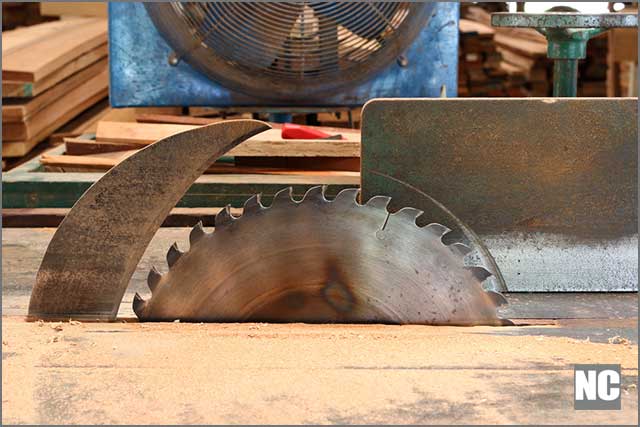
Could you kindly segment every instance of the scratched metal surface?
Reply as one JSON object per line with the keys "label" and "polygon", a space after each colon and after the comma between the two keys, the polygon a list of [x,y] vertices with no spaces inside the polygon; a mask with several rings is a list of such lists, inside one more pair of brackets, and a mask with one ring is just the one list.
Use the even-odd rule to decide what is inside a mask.
{"label": "scratched metal surface", "polygon": [[375,194],[390,194],[397,205],[413,206],[426,211],[429,218],[454,228],[415,191],[420,189],[446,206],[481,237],[493,255],[510,291],[630,291],[638,289],[637,174],[637,98],[510,98],[506,99],[448,99],[376,100],[367,104],[363,112],[362,187],[364,199]]}
{"label": "scratched metal surface", "polygon": [[[188,64],[181,62],[174,68],[166,62],[171,50],[156,30],[141,3],[109,2],[110,100],[113,107],[186,105],[193,106],[278,106],[277,102],[262,101],[249,96],[227,90],[191,68]],[[448,97],[457,96],[457,69],[459,4],[451,2],[441,2],[434,7],[435,12],[429,23],[406,53],[409,63],[409,67],[403,68],[394,63],[372,79],[347,91],[328,96],[320,103],[316,100],[306,102],[310,106],[356,106],[364,104],[369,99],[379,97],[439,97],[441,85],[446,85]],[[305,101],[300,101],[297,106],[305,105]]]}

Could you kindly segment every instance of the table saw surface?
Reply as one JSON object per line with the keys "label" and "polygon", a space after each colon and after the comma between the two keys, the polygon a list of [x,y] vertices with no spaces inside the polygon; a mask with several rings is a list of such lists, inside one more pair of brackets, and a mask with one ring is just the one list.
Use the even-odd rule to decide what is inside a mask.
{"label": "table saw surface", "polygon": [[[516,327],[451,327],[363,325],[137,323],[130,308],[134,292],[148,293],[145,282],[150,265],[165,268],[165,251],[175,241],[187,248],[188,228],[162,228],[150,244],[127,291],[116,323],[30,322],[23,320],[37,269],[54,229],[3,229],[2,423],[201,424],[226,423],[300,423],[545,424],[637,424],[637,330],[637,294],[506,294],[510,304],[501,314],[516,321]],[[577,363],[614,363],[622,365],[622,411],[573,411],[573,366]]]}

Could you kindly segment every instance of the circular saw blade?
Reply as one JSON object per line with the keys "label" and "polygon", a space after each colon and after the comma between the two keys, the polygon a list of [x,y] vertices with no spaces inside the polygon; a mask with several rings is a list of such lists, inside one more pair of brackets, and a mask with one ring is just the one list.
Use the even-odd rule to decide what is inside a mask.
{"label": "circular saw blade", "polygon": [[271,206],[264,207],[258,194],[246,201],[243,216],[236,218],[226,209],[216,216],[214,233],[206,233],[200,224],[191,231],[189,251],[183,253],[174,244],[166,255],[170,270],[163,275],[153,268],[148,281],[153,296],[145,301],[136,294],[133,310],[141,320],[158,321],[274,321],[278,322],[431,324],[444,325],[501,325],[510,323],[496,315],[496,307],[505,301],[501,294],[483,289],[482,283],[491,273],[480,267],[465,267],[463,259],[470,249],[462,244],[445,245],[440,238],[450,230],[439,223],[418,227],[415,220],[423,213],[410,207],[392,214],[387,211],[390,197],[376,196],[364,204],[357,203],[358,189],[342,190],[333,201],[326,200],[322,186],[308,190],[302,201],[293,201],[290,187],[276,194]]}

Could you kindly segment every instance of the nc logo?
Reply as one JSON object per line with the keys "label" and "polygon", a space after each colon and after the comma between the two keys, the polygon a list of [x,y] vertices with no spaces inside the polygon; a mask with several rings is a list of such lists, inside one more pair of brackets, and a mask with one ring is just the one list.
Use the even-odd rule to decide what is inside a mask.
{"label": "nc logo", "polygon": [[574,410],[621,410],[621,370],[620,365],[612,364],[580,364],[574,366]]}

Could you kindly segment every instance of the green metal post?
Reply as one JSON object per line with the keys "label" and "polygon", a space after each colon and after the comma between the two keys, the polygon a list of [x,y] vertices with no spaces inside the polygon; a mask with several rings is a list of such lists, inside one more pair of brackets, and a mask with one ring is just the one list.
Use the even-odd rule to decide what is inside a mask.
{"label": "green metal post", "polygon": [[553,84],[553,97],[577,97],[578,64],[578,59],[557,59],[554,61]]}
{"label": "green metal post", "polygon": [[577,97],[578,67],[579,60],[586,58],[586,51],[587,41],[610,28],[621,27],[637,27],[637,16],[633,14],[623,13],[593,14],[581,14],[573,8],[559,7],[542,14],[516,13],[498,13],[492,14],[492,25],[500,27],[521,27],[534,28],[546,37],[548,42],[547,57],[554,60],[553,93],[554,97]]}

